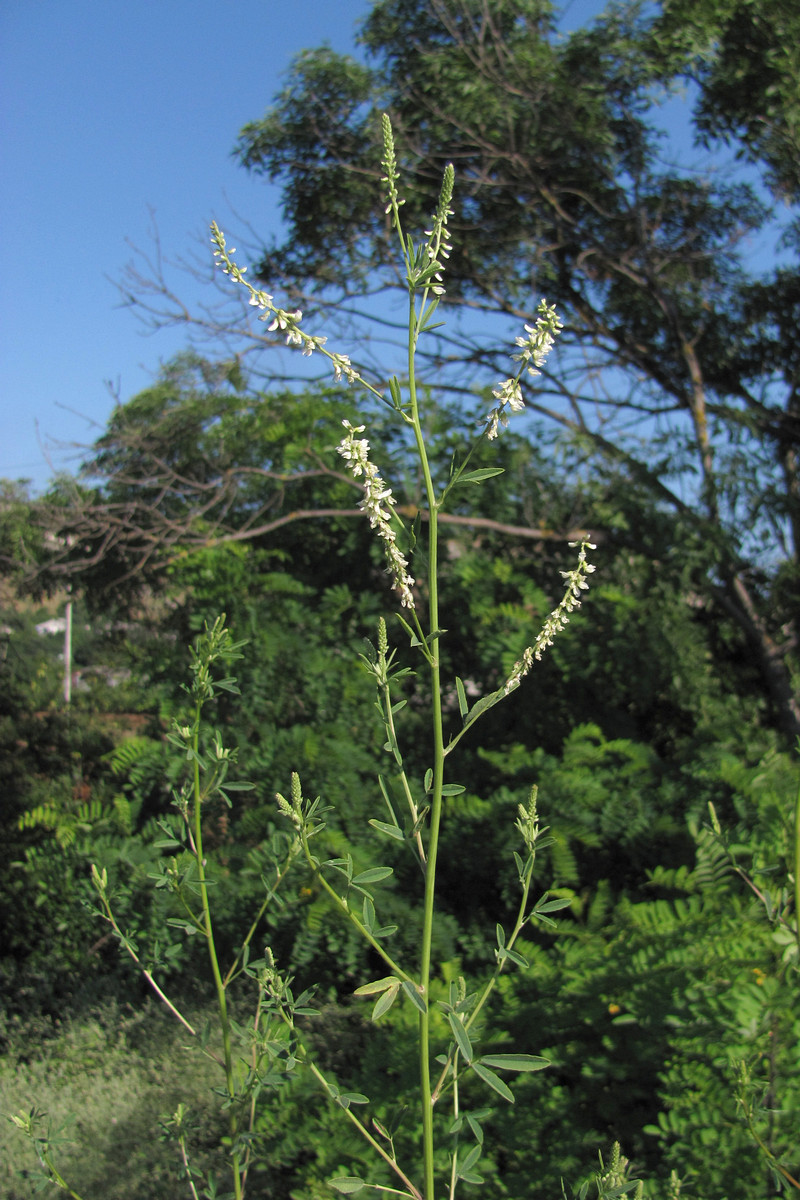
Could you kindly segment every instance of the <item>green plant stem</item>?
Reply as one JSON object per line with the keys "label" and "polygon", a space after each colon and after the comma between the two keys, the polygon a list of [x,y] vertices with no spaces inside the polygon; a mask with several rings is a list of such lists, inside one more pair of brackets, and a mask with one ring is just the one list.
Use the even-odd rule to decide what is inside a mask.
{"label": "green plant stem", "polygon": [[483,444],[486,439],[486,430],[484,429],[473,441],[466,454],[464,459],[452,475],[445,488],[440,499],[443,504],[452,488],[457,484],[460,478],[465,472],[472,458],[479,446]]}
{"label": "green plant stem", "polygon": [[[254,1077],[264,1056],[259,1054],[256,1042],[262,1015],[262,1006],[265,994],[264,984],[259,984],[255,1012],[253,1022],[253,1040],[251,1064]],[[242,1188],[245,1190],[253,1151],[252,1141],[248,1139],[242,1167]],[[248,1131],[252,1134],[255,1127],[257,1095],[253,1090],[250,1097]]]}
{"label": "green plant stem", "polygon": [[232,1143],[231,1152],[235,1200],[242,1200],[241,1173],[239,1155],[236,1145],[238,1121],[235,1105],[235,1085],[232,1056],[230,1022],[227,1009],[226,989],[219,966],[214,939],[203,853],[202,828],[202,796],[200,782],[199,751],[199,731],[202,705],[199,701],[196,707],[192,739],[193,762],[194,844],[203,916],[203,923],[210,963],[216,991],[222,1036],[227,1091],[231,1102],[230,1108],[229,1125]]}
{"label": "green plant stem", "polygon": [[48,1154],[40,1154],[40,1160],[43,1166],[50,1173],[50,1181],[67,1193],[71,1200],[84,1200],[81,1196],[69,1186],[62,1176],[55,1167],[51,1161]]}
{"label": "green plant stem", "polygon": [[800,1191],[800,1182],[784,1168],[768,1145],[761,1137],[756,1129],[751,1105],[747,1097],[747,1080],[745,1079],[741,1082],[740,1101],[747,1126],[751,1136],[759,1148],[772,1169],[779,1173],[794,1189]]}
{"label": "green plant stem", "polygon": [[[418,810],[412,794],[406,773],[403,766],[394,724],[391,693],[389,682],[385,681],[380,685],[383,693],[384,717],[389,743],[395,756],[399,771],[399,777],[410,812],[413,824],[417,825],[418,815]],[[414,836],[421,867],[424,875],[426,869],[426,855],[421,831],[419,828]]]}
{"label": "green plant stem", "polygon": [[433,773],[420,961],[420,985],[426,1010],[419,1018],[419,1042],[425,1200],[435,1200],[433,1116],[430,1069],[430,973],[438,844],[441,819],[444,760],[444,747],[441,700],[438,594],[438,508],[420,421],[416,390],[414,354],[418,327],[413,291],[410,296],[409,363],[409,392],[411,415],[419,458],[422,467],[429,510],[428,580],[429,594],[429,639],[431,683],[433,753]]}
{"label": "green plant stem", "polygon": [[362,936],[379,955],[394,974],[399,978],[406,981],[419,990],[419,986],[412,976],[405,972],[370,932],[345,901],[330,884],[322,873],[319,861],[311,853],[306,832],[301,831],[301,841],[305,857],[317,881],[335,905],[354,925]]}
{"label": "green plant stem", "polygon": [[[533,862],[526,879],[515,925],[513,930],[506,944],[506,949],[512,949],[528,918],[526,914],[533,871]],[[471,1027],[494,989],[508,959],[504,957],[497,965],[477,1003],[467,1019],[465,1026],[467,1030]]]}
{"label": "green plant stem", "polygon": [[387,1152],[352,1111],[351,1108],[337,1103],[337,1095],[328,1082],[321,1070],[310,1060],[305,1046],[298,1036],[293,1017],[281,1007],[278,1014],[297,1039],[296,1048],[297,1058],[307,1066],[330,1100],[337,1104],[361,1135],[387,1164],[407,1188],[412,1200],[425,1200],[424,1196],[402,1170],[394,1157]]}
{"label": "green plant stem", "polygon": [[[452,1157],[449,1200],[453,1200],[457,1186],[458,1178],[457,1170],[459,1137],[456,1133]],[[458,1083],[457,1064],[458,1052],[456,1051],[453,1064],[453,1118],[455,1122],[460,1114]]]}
{"label": "green plant stem", "polygon": [[185,1174],[194,1200],[199,1200],[198,1194],[193,1180],[186,1148],[186,1143],[185,1138],[182,1134],[179,1138],[179,1146],[184,1167]]}
{"label": "green plant stem", "polygon": [[[350,1121],[370,1145],[390,1167],[397,1176],[407,1186],[410,1195],[416,1200],[423,1200],[423,1195],[405,1174],[396,1162],[385,1150],[353,1112],[350,1107],[339,1105],[343,1110]],[[331,1090],[325,1077],[313,1062],[308,1062],[309,1069],[331,1099],[336,1100],[335,1094]]]}
{"label": "green plant stem", "polygon": [[143,966],[141,960],[132,946],[129,939],[122,933],[110,907],[105,891],[100,891],[100,901],[104,910],[105,918],[110,924],[120,943],[128,953],[139,968],[142,974],[158,997],[180,1022],[193,1036],[197,1036],[197,1032],[177,1008],[156,982],[151,972]]}

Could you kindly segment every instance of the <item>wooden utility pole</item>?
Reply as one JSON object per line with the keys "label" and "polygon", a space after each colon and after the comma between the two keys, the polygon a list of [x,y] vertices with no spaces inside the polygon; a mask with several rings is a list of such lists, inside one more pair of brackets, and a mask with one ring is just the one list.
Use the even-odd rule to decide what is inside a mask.
{"label": "wooden utility pole", "polygon": [[63,691],[65,704],[69,705],[71,701],[72,653],[72,601],[68,600],[66,604],[65,617],[64,665],[64,687]]}

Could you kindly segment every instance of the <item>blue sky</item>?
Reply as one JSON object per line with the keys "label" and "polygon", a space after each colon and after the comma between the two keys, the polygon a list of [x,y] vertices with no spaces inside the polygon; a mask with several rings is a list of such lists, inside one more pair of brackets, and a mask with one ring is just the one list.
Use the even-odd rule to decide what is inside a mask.
{"label": "blue sky", "polygon": [[[114,284],[133,255],[131,244],[148,250],[153,217],[167,257],[190,256],[200,250],[210,219],[233,231],[246,219],[265,239],[279,227],[278,192],[239,168],[230,156],[240,128],[268,108],[295,53],[327,40],[337,51],[353,50],[356,25],[369,8],[369,0],[125,0],[1,0],[0,11],[0,193],[6,264],[0,285],[0,475],[44,487],[55,470],[75,468],[85,447],[99,435],[114,404],[107,380],[125,401],[149,384],[163,363],[186,344],[185,332],[175,328],[147,338],[132,313],[123,307]],[[571,0],[562,19],[565,29],[586,23],[602,8],[602,0]],[[689,142],[685,108],[673,126],[684,149]]]}
{"label": "blue sky", "polygon": [[126,240],[147,248],[153,208],[163,245],[172,255],[191,254],[212,216],[224,223],[233,208],[262,230],[275,228],[275,192],[237,167],[230,155],[240,127],[264,113],[295,53],[326,39],[338,51],[352,50],[355,24],[366,8],[365,0],[291,0],[285,4],[254,0],[5,0],[0,7],[0,192],[6,265],[0,286],[0,476],[46,484],[54,468],[74,466],[77,452],[68,445],[92,442],[113,407],[107,380],[127,399],[149,383],[160,362],[179,350],[186,340],[178,329],[146,338],[130,311],[118,308],[119,296],[107,276],[117,277],[132,254]]}
{"label": "blue sky", "polygon": [[[0,196],[6,265],[0,284],[0,478],[28,478],[41,489],[56,470],[77,466],[81,447],[98,436],[113,406],[108,380],[124,401],[149,384],[159,367],[186,343],[180,329],[146,337],[131,312],[121,307],[114,283],[133,254],[128,243],[148,249],[152,208],[165,253],[172,257],[194,254],[212,217],[235,228],[232,212],[239,213],[265,236],[277,227],[276,191],[238,168],[229,155],[242,125],[264,114],[296,52],[327,40],[339,52],[353,51],[356,23],[370,8],[367,0],[65,0],[2,0],[0,7]],[[567,25],[584,23],[602,6],[598,0],[571,0]]]}

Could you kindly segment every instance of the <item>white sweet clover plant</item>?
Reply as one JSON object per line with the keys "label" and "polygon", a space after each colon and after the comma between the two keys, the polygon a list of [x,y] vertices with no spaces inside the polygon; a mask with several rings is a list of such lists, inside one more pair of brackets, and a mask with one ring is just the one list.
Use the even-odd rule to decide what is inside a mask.
{"label": "white sweet clover plant", "polygon": [[[563,597],[499,690],[469,705],[462,680],[454,680],[462,723],[445,744],[439,653],[441,630],[438,603],[438,517],[452,488],[499,474],[498,468],[466,469],[479,443],[496,438],[512,414],[523,410],[522,376],[539,374],[562,326],[554,306],[540,301],[533,321],[516,340],[518,371],[491,391],[495,402],[471,448],[439,493],[433,484],[420,414],[415,363],[418,340],[435,326],[432,320],[445,294],[445,266],[453,248],[448,228],[455,176],[452,165],[447,166],[431,226],[418,244],[403,230],[395,150],[390,122],[383,117],[385,207],[399,242],[408,292],[408,359],[403,383],[396,375],[389,380],[388,397],[362,377],[346,356],[329,351],[325,338],[308,334],[301,327],[302,313],[277,307],[272,296],[250,284],[217,226],[212,226],[213,250],[223,271],[250,291],[250,303],[262,310],[260,317],[306,355],[319,351],[331,361],[335,379],[361,385],[386,404],[412,429],[426,492],[428,525],[426,580],[415,581],[403,547],[416,544],[400,519],[393,493],[371,460],[365,425],[344,421],[345,435],[337,449],[364,493],[361,506],[382,543],[390,576],[405,615],[396,616],[431,673],[431,764],[421,785],[406,774],[394,717],[403,705],[392,698],[393,685],[409,670],[395,670],[384,623],[380,624],[378,644],[363,660],[375,681],[395,778],[380,783],[389,818],[369,822],[378,832],[405,844],[417,856],[424,877],[423,926],[417,963],[401,965],[391,953],[390,930],[379,925],[373,895],[365,888],[392,873],[389,867],[376,867],[354,876],[351,858],[319,861],[309,843],[321,827],[319,801],[305,800],[298,775],[292,778],[291,798],[278,795],[279,808],[293,825],[308,865],[333,903],[360,930],[390,973],[357,989],[357,994],[374,1000],[373,1019],[379,1020],[401,995],[417,1008],[419,1023],[419,1101],[424,1135],[416,1168],[399,1166],[390,1142],[377,1148],[401,1190],[347,1175],[330,1181],[339,1192],[385,1191],[419,1200],[454,1199],[459,1183],[477,1183],[482,1137],[477,1120],[462,1112],[458,1081],[470,1071],[505,1101],[514,1097],[499,1071],[532,1071],[547,1066],[546,1059],[526,1053],[490,1055],[479,1052],[476,1020],[503,969],[527,964],[513,945],[529,921],[553,922],[549,915],[569,902],[544,895],[533,905],[529,899],[536,849],[543,844],[533,787],[528,807],[520,806],[516,826],[526,854],[515,854],[521,894],[517,920],[509,934],[498,926],[495,972],[477,992],[468,996],[464,982],[452,986],[447,1000],[437,1001],[451,1034],[449,1045],[432,1047],[430,1021],[435,882],[443,797],[459,795],[466,787],[445,779],[445,761],[462,736],[486,710],[513,692],[568,622],[594,570],[586,555],[594,547],[587,539],[577,543],[578,565],[562,573],[566,584]],[[449,1167],[445,1179],[436,1181],[434,1107],[446,1093],[450,1100],[449,1139]],[[395,814],[395,800],[403,799],[409,813],[404,824]],[[344,886],[330,884],[331,873],[344,877]],[[440,1065],[437,1079],[431,1078],[435,1055]],[[361,1126],[363,1134],[375,1146],[374,1138]]]}
{"label": "white sweet clover plant", "polygon": [[[403,229],[395,151],[390,121],[383,117],[385,206],[399,243],[408,291],[408,356],[403,380],[391,377],[387,396],[360,375],[348,356],[328,350],[326,338],[302,329],[302,311],[279,308],[270,294],[250,283],[217,225],[211,225],[214,254],[222,271],[249,292],[249,300],[268,327],[306,355],[318,353],[329,360],[335,380],[359,385],[387,405],[412,431],[425,488],[428,517],[425,579],[415,579],[408,557],[416,543],[400,518],[392,491],[371,460],[365,425],[347,422],[338,451],[364,495],[360,506],[380,539],[400,605],[396,618],[430,675],[430,765],[421,781],[407,773],[396,719],[406,701],[397,697],[398,683],[414,672],[396,665],[383,619],[363,662],[375,685],[390,767],[378,781],[384,807],[369,823],[374,833],[406,848],[417,860],[424,890],[422,928],[414,962],[401,962],[392,947],[393,926],[381,924],[374,887],[392,874],[392,866],[377,865],[356,873],[352,856],[323,860],[314,853],[315,840],[325,827],[323,803],[304,797],[299,776],[293,773],[289,797],[277,796],[278,809],[287,820],[288,838],[264,877],[267,895],[227,972],[217,960],[212,906],[203,847],[203,808],[212,796],[231,804],[229,793],[251,786],[228,778],[237,755],[205,732],[203,710],[219,689],[236,691],[227,664],[242,656],[221,618],[202,635],[192,653],[192,711],[170,737],[189,764],[189,779],[175,796],[176,818],[163,824],[168,849],[156,884],[175,893],[187,916],[173,924],[202,935],[207,945],[217,1000],[233,1198],[243,1200],[255,1154],[254,1133],[258,1096],[277,1076],[306,1068],[375,1154],[375,1179],[341,1174],[329,1182],[338,1193],[384,1193],[416,1200],[454,1200],[462,1184],[478,1184],[483,1141],[480,1112],[464,1108],[461,1085],[466,1075],[505,1103],[515,1099],[504,1075],[543,1070],[548,1060],[534,1053],[491,1053],[482,1049],[479,1017],[502,972],[528,965],[515,943],[532,922],[554,925],[552,914],[570,904],[565,898],[531,897],[536,852],[549,842],[538,820],[536,786],[511,819],[521,844],[513,856],[520,893],[512,928],[496,927],[495,967],[489,977],[471,991],[463,979],[444,989],[432,964],[437,869],[443,801],[467,790],[445,770],[461,738],[487,710],[513,692],[564,627],[588,586],[590,541],[579,541],[577,566],[563,573],[564,595],[498,690],[470,704],[462,679],[454,679],[461,726],[445,735],[443,697],[454,691],[441,680],[439,646],[446,633],[439,619],[439,517],[452,488],[498,475],[499,468],[467,469],[477,446],[496,438],[510,415],[523,409],[521,376],[538,374],[562,326],[554,308],[542,300],[535,319],[516,340],[518,371],[491,391],[495,401],[470,449],[439,492],[433,483],[420,413],[415,357],[419,339],[429,331],[444,293],[446,262],[453,248],[448,229],[455,175],[448,165],[430,229],[417,244]],[[381,1020],[399,997],[412,1006],[418,1021],[418,1103],[423,1133],[415,1162],[400,1163],[391,1133],[375,1112],[366,1120],[355,1111],[370,1102],[362,1093],[343,1092],[307,1052],[297,1017],[314,1017],[310,994],[294,997],[289,975],[276,964],[269,946],[257,960],[250,955],[263,915],[289,871],[302,859],[331,904],[360,934],[383,964],[385,974],[355,989],[373,1003],[372,1020]],[[193,1037],[198,1033],[161,989],[133,939],[116,922],[107,872],[92,869],[101,915],[158,995]],[[228,1013],[228,987],[245,975],[256,989],[255,1015],[248,1025],[235,1025]],[[181,1108],[163,1127],[178,1146],[182,1172],[196,1200],[200,1194],[194,1179],[185,1114]],[[642,1192],[623,1167],[596,1179],[598,1197]],[[80,1200],[55,1171],[49,1144],[35,1133],[31,1117],[31,1137],[47,1178]],[[436,1034],[431,1027],[432,1009],[437,1009]],[[201,1194],[216,1194],[213,1180]]]}

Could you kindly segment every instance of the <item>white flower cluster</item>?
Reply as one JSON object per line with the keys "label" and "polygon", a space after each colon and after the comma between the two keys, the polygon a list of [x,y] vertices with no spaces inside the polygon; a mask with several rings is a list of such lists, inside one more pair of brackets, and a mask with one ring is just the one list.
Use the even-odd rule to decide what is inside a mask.
{"label": "white flower cluster", "polygon": [[507,427],[508,423],[507,407],[513,412],[521,411],[525,407],[520,388],[518,378],[509,378],[495,388],[491,394],[500,402],[496,408],[491,411],[487,419],[487,436],[490,441],[497,437],[499,426]]}
{"label": "white flower cluster", "polygon": [[541,374],[538,368],[542,366],[554,342],[555,337],[562,329],[563,325],[557,315],[555,307],[542,300],[537,309],[539,315],[534,326],[523,326],[528,337],[516,337],[515,344],[522,349],[520,354],[512,356],[515,361],[523,362],[523,368],[527,367],[528,373],[533,376]]}
{"label": "white flower cluster", "polygon": [[348,356],[335,354],[324,349],[327,338],[323,336],[311,336],[301,329],[302,311],[298,309],[291,311],[275,307],[273,296],[255,287],[245,278],[246,267],[241,268],[231,259],[236,249],[226,247],[224,235],[215,222],[211,224],[212,242],[215,246],[214,255],[224,273],[247,288],[250,293],[249,304],[260,309],[259,320],[269,321],[268,331],[286,333],[286,345],[302,347],[302,354],[309,357],[316,349],[330,359],[333,365],[335,381],[339,382],[343,375],[350,384],[361,378],[351,365]]}
{"label": "white flower cluster", "polygon": [[369,441],[355,436],[365,430],[364,426],[354,427],[346,420],[342,422],[348,433],[336,449],[345,460],[354,478],[364,477],[364,498],[359,507],[368,515],[370,523],[382,539],[394,585],[399,590],[403,606],[411,609],[415,607],[411,589],[415,582],[408,572],[408,563],[396,544],[396,535],[390,524],[393,509],[396,503],[391,491],[379,475],[375,466],[369,460]]}
{"label": "white flower cluster", "polygon": [[[433,276],[433,281],[430,285],[431,290],[435,296],[440,297],[446,295],[446,290],[443,284],[443,278],[440,268]],[[450,257],[446,251],[453,248],[444,242],[439,252],[442,257]],[[441,264],[437,262],[431,246],[428,249],[429,256],[434,263],[441,268]]]}
{"label": "white flower cluster", "polygon": [[552,645],[556,635],[564,629],[568,623],[570,613],[581,606],[580,593],[589,586],[586,576],[594,572],[596,568],[587,562],[586,551],[596,549],[595,545],[587,541],[570,543],[571,547],[580,546],[577,566],[571,571],[561,573],[567,584],[563,599],[547,618],[541,631],[532,646],[528,647],[521,658],[515,665],[503,689],[505,696],[514,690],[529,671],[534,661],[540,660],[545,649]]}
{"label": "white flower cluster", "polygon": [[548,305],[543,298],[537,309],[538,316],[534,326],[524,325],[526,336],[515,338],[515,344],[521,349],[521,353],[512,355],[513,360],[522,364],[516,376],[502,382],[491,393],[500,403],[486,417],[488,440],[497,438],[499,426],[508,427],[508,410],[515,413],[525,408],[519,382],[525,368],[532,377],[537,375],[554,343],[555,338],[563,326],[557,315],[555,306]]}

